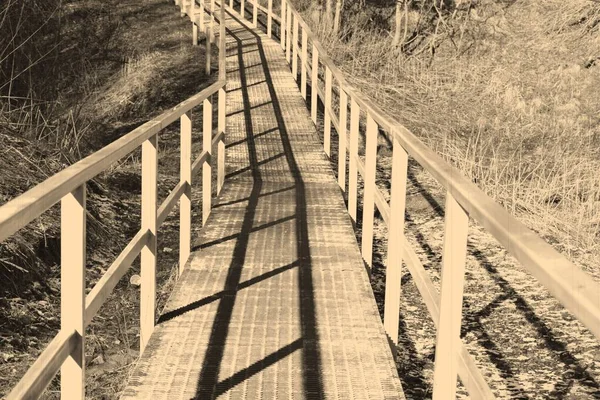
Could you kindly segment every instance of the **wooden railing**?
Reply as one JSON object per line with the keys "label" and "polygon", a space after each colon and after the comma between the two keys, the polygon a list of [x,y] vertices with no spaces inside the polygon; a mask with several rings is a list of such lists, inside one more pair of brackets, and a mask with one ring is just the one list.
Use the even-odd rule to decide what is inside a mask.
{"label": "wooden railing", "polygon": [[[346,155],[348,155],[348,211],[353,220],[357,218],[358,174],[364,179],[361,253],[368,266],[372,264],[374,213],[376,206],[388,228],[388,252],[384,314],[384,327],[395,345],[398,339],[402,262],[406,264],[437,328],[433,399],[455,399],[457,374],[473,399],[491,399],[495,397],[460,338],[460,331],[469,217],[489,232],[576,317],[596,336],[600,339],[600,285],[520,222],[428,147],[392,117],[378,107],[374,101],[353,87],[328,56],[324,48],[300,15],[288,1],[282,0],[280,18],[273,14],[272,1],[265,7],[252,0],[253,26],[257,23],[257,11],[267,15],[266,33],[271,38],[272,20],[280,24],[280,43],[296,80],[300,59],[300,91],[306,100],[307,74],[311,77],[312,92],[310,109],[312,119],[316,124],[319,98],[324,107],[324,152],[330,156],[332,124],[338,135],[338,181],[342,190],[346,190]],[[436,290],[431,279],[404,234],[404,219],[409,155],[415,160],[446,189],[445,226],[442,260],[441,293]],[[377,137],[381,131],[393,144],[390,204],[375,184],[377,157]],[[359,156],[359,131],[362,119],[361,112],[366,114],[365,162]],[[332,107],[334,82],[337,82],[338,112]],[[349,144],[347,142],[348,116],[350,120]],[[324,89],[320,82],[324,76]]]}
{"label": "wooden railing", "polygon": [[[85,329],[136,258],[141,254],[140,337],[141,355],[154,329],[156,318],[156,251],[157,231],[179,200],[180,204],[180,245],[179,273],[183,271],[191,250],[191,186],[193,178],[202,168],[203,222],[207,219],[211,209],[212,147],[217,146],[217,193],[222,189],[225,175],[225,138],[226,112],[225,24],[220,24],[219,59],[219,73],[217,81],[205,89],[98,151],[58,173],[25,193],[0,207],[0,242],[5,240],[60,201],[61,205],[61,329],[12,391],[6,399],[31,399],[39,397],[57,373],[61,370],[61,399],[81,399],[85,397]],[[85,290],[86,247],[86,183],[140,146],[142,147],[141,228],[86,297]],[[180,180],[160,206],[157,205],[158,138],[161,131],[179,118],[181,129]],[[202,14],[197,13],[195,2],[180,5],[183,12],[189,15],[193,24],[194,45],[198,39],[198,27],[206,33],[208,42],[214,42],[214,0],[205,14],[203,1],[199,4]],[[203,151],[192,163],[192,108],[203,106]],[[218,92],[218,109],[217,134],[212,137],[212,96]],[[210,74],[210,43],[207,43],[206,72]],[[220,9],[219,21],[224,21],[224,10]],[[210,18],[209,23],[204,22],[205,15]]]}

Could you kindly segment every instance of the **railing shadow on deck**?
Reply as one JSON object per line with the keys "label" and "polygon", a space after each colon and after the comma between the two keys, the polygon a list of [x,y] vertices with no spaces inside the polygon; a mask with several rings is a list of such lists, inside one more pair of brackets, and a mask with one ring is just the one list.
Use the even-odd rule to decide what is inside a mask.
{"label": "railing shadow on deck", "polygon": [[[318,399],[324,397],[321,372],[321,357],[318,345],[318,337],[315,313],[315,301],[312,274],[311,255],[309,243],[305,186],[292,151],[290,140],[280,105],[275,90],[264,50],[259,36],[247,28],[258,48],[274,114],[277,119],[277,128],[284,151],[280,156],[285,157],[289,170],[293,177],[293,186],[283,188],[279,191],[295,190],[296,249],[298,259],[289,265],[283,266],[246,282],[240,281],[250,235],[260,227],[253,227],[254,217],[261,197],[267,194],[261,194],[264,180],[259,167],[272,159],[258,161],[255,138],[266,133],[255,133],[252,120],[252,110],[248,88],[243,48],[248,44],[236,32],[228,31],[229,35],[235,39],[241,84],[243,102],[247,144],[249,155],[249,166],[228,174],[228,178],[249,170],[253,180],[251,194],[246,200],[247,204],[240,233],[231,238],[236,240],[232,259],[223,291],[166,314],[160,321],[165,321],[190,310],[200,307],[218,299],[220,300],[209,340],[207,350],[197,382],[197,398],[217,397],[262,370],[286,357],[297,349],[302,352],[302,370],[304,392],[309,399]],[[298,269],[302,337],[220,382],[218,378],[224,354],[225,345],[238,290],[293,268]],[[267,228],[282,221],[278,220],[267,223],[261,228]],[[228,12],[229,17],[236,19],[243,26],[242,22],[235,16]]]}

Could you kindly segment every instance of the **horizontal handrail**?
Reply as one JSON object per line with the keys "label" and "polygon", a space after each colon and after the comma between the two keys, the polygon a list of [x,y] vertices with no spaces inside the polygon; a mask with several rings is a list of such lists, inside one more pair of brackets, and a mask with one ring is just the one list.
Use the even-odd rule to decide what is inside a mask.
{"label": "horizontal handrail", "polygon": [[145,141],[179,118],[183,114],[198,105],[225,86],[226,80],[219,80],[205,89],[155,118],[149,121],[96,152],[52,176],[28,191],[0,207],[0,243],[57,203],[64,196],[83,184],[92,179],[105,170],[111,165],[136,149]]}
{"label": "horizontal handrail", "polygon": [[60,331],[52,340],[19,382],[13,389],[6,400],[19,399],[30,399],[37,398],[46,388],[60,369],[63,363],[75,349],[78,343],[77,337],[80,335],[74,331],[70,332]]}

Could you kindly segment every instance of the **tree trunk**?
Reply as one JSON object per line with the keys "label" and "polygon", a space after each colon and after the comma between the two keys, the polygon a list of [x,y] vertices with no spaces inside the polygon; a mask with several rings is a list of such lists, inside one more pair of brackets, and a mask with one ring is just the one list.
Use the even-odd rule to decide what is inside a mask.
{"label": "tree trunk", "polygon": [[337,35],[339,31],[340,19],[341,15],[342,3],[343,0],[336,0],[336,4],[334,20],[334,34]]}
{"label": "tree trunk", "polygon": [[398,46],[400,41],[401,31],[401,26],[403,9],[402,5],[405,0],[396,0],[395,24],[395,31],[393,40],[393,44],[394,46]]}
{"label": "tree trunk", "polygon": [[327,21],[331,21],[332,11],[332,0],[326,0],[326,19]]}

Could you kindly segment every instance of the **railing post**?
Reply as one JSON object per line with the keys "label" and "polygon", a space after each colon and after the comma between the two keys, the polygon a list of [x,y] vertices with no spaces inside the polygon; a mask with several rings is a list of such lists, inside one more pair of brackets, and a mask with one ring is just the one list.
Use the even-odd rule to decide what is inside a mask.
{"label": "railing post", "polygon": [[458,356],[461,324],[462,308],[468,229],[468,216],[466,212],[454,198],[451,193],[447,192],[446,199],[444,244],[442,258],[442,274],[439,322],[436,343],[434,373],[433,400],[445,399],[454,399],[456,394]]}
{"label": "railing post", "polygon": [[360,113],[360,109],[358,104],[353,97],[351,100],[351,112],[350,135],[349,158],[349,177],[348,200],[348,211],[353,221],[356,223],[357,219],[357,201],[358,179],[358,170],[357,166],[358,148],[359,129]]}
{"label": "railing post", "polygon": [[286,17],[287,14],[286,9],[286,2],[287,1],[283,0],[281,2],[281,14],[280,35],[280,43],[282,50],[286,49]]}
{"label": "railing post", "polygon": [[287,33],[286,40],[286,59],[289,65],[291,62],[291,41],[292,31],[291,33],[292,27],[292,11],[290,6],[286,7],[287,14],[286,21],[286,29]]}
{"label": "railing post", "polygon": [[141,252],[141,280],[140,311],[140,354],[142,354],[154,329],[155,321],[156,287],[157,212],[157,173],[158,147],[158,136],[156,133],[142,144],[142,185],[141,227],[149,232],[148,240]]}
{"label": "railing post", "polygon": [[202,204],[202,221],[204,226],[210,214],[211,208],[212,189],[211,185],[212,167],[211,168],[212,161],[212,103],[211,98],[206,98],[203,103],[203,130],[202,134],[203,138],[203,151],[207,151],[208,157],[204,164],[202,169],[203,173],[202,190],[202,195],[203,199]]}
{"label": "railing post", "polygon": [[308,44],[308,37],[306,29],[303,26],[302,33],[302,39],[301,74],[301,93],[302,97],[306,100],[307,96],[307,69],[306,65],[308,61],[307,58],[308,54],[307,50]]}
{"label": "railing post", "polygon": [[325,98],[324,121],[324,150],[328,157],[330,157],[331,149],[331,121],[332,103],[331,99],[332,95],[332,73],[329,67],[327,65],[325,68]]}
{"label": "railing post", "polygon": [[191,168],[192,158],[191,150],[192,144],[192,128],[191,111],[187,112],[180,117],[180,134],[181,138],[180,153],[180,180],[186,185],[183,193],[180,199],[180,238],[179,275],[182,274],[186,263],[191,253],[191,196],[192,174]]}
{"label": "railing post", "polygon": [[[205,0],[200,0],[200,9],[199,13],[200,13],[199,23],[200,31],[204,33],[206,33],[205,24]],[[208,38],[207,41],[208,43]]]}
{"label": "railing post", "polygon": [[226,91],[224,86],[219,90],[218,99],[218,131],[222,136],[218,143],[217,152],[218,152],[217,159],[217,194],[220,194],[222,188],[224,183],[225,175],[225,142],[224,142],[226,126]]}
{"label": "railing post", "polygon": [[245,19],[245,0],[240,0],[240,14],[242,19]]}
{"label": "railing post", "polygon": [[214,14],[215,10],[215,0],[209,0],[211,1],[210,6],[210,43],[214,43],[215,41],[215,35],[214,28],[215,18]]}
{"label": "railing post", "polygon": [[268,0],[268,5],[267,24],[267,35],[270,39],[272,36],[272,8],[273,0]]}
{"label": "railing post", "polygon": [[292,51],[293,49],[292,66],[292,74],[295,81],[297,81],[298,69],[298,19],[294,17],[293,24],[293,46]]}
{"label": "railing post", "polygon": [[211,73],[211,47],[212,49],[210,37],[211,35],[210,30],[212,29],[210,25],[208,25],[207,24],[205,33],[206,37],[206,45],[205,66],[205,73],[208,77]]}
{"label": "railing post", "polygon": [[312,55],[312,60],[311,83],[311,118],[314,124],[318,123],[317,122],[317,116],[318,92],[318,85],[319,79],[318,75],[319,59],[319,53],[317,49],[315,44],[313,42]]}
{"label": "railing post", "polygon": [[346,175],[346,165],[347,143],[347,95],[340,83],[339,91],[340,93],[339,102],[339,132],[338,134],[339,138],[338,145],[339,143],[338,158],[338,183],[342,191],[345,191]]}
{"label": "railing post", "polygon": [[253,0],[253,27],[255,27],[255,29],[258,25],[258,0]]}
{"label": "railing post", "polygon": [[229,6],[232,10],[234,6],[234,4],[233,0],[229,0]]}
{"label": "railing post", "polygon": [[372,265],[373,231],[374,219],[374,195],[376,187],[376,170],[377,142],[378,128],[377,124],[370,113],[367,113],[366,143],[365,148],[365,164],[363,210],[362,235],[361,245],[363,258],[370,269]]}
{"label": "railing post", "polygon": [[85,328],[84,324],[85,302],[86,235],[86,192],[85,183],[70,193],[64,196],[61,202],[61,331],[76,331],[78,335],[78,345],[64,363],[61,368],[61,399],[78,400],[85,398],[85,359],[84,355],[85,343]]}
{"label": "railing post", "polygon": [[192,26],[193,46],[197,46],[198,44],[198,26],[196,23],[196,15],[195,0],[192,0],[190,8],[191,8],[191,16]]}
{"label": "railing post", "polygon": [[391,184],[390,217],[387,252],[388,257],[386,271],[384,314],[384,325],[386,332],[394,345],[398,345],[399,312],[400,308],[402,268],[404,233],[404,219],[406,200],[406,194],[408,159],[408,155],[394,134],[393,143],[392,169]]}

